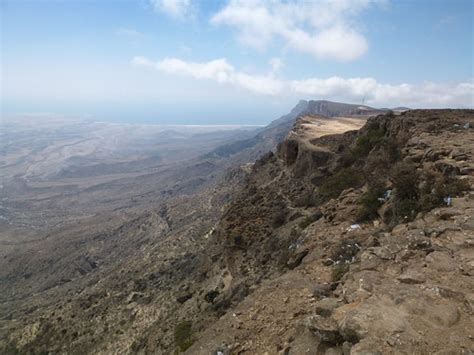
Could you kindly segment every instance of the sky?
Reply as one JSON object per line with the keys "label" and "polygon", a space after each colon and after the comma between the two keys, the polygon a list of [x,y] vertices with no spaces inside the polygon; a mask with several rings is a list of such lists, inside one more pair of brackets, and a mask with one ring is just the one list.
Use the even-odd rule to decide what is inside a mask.
{"label": "sky", "polygon": [[323,99],[382,107],[408,106],[413,108],[474,107],[474,2],[470,0],[332,0],[296,1],[223,0],[209,1],[173,0],[68,0],[44,1],[1,0],[1,116],[47,113],[109,121],[172,124],[265,124],[289,111],[301,99]]}

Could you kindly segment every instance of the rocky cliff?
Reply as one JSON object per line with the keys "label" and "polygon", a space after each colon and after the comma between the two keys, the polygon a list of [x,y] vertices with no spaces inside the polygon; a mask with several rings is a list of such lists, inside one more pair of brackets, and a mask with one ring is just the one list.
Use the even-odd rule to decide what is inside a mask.
{"label": "rocky cliff", "polygon": [[218,350],[231,353],[333,354],[400,353],[470,353],[473,349],[474,256],[473,251],[474,185],[474,112],[469,110],[413,110],[397,116],[386,114],[370,119],[362,129],[338,135],[317,136],[312,126],[313,116],[301,117],[275,154],[269,153],[256,162],[243,190],[226,211],[213,236],[222,253],[216,257],[222,281],[214,291],[212,302],[219,309],[227,309],[218,321],[197,336],[188,353],[206,354]]}

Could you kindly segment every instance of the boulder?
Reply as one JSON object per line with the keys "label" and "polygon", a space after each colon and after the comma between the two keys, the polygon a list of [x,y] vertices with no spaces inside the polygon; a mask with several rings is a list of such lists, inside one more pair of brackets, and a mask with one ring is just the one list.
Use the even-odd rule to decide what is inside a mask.
{"label": "boulder", "polygon": [[324,317],[328,317],[332,314],[333,310],[341,305],[340,301],[338,299],[334,298],[324,298],[319,301],[316,305],[316,314],[317,314]]}
{"label": "boulder", "polygon": [[321,342],[319,338],[312,332],[310,330],[303,327],[303,329],[298,332],[298,334],[292,342],[290,346],[284,349],[284,354],[293,355],[298,355],[303,354],[314,355],[318,354],[318,348]]}
{"label": "boulder", "polygon": [[316,284],[313,288],[312,293],[313,297],[320,298],[322,298],[330,296],[337,286],[337,284],[331,283],[323,283],[321,284]]}
{"label": "boulder", "polygon": [[306,318],[303,322],[304,326],[308,329],[319,338],[322,342],[335,345],[341,343],[343,339],[339,331],[338,325],[334,319],[330,318],[326,318],[322,316],[318,315],[313,315]]}
{"label": "boulder", "polygon": [[308,249],[305,249],[297,251],[296,252],[292,254],[287,262],[287,265],[289,269],[293,269],[300,265],[301,264],[303,260],[309,252],[309,250]]}

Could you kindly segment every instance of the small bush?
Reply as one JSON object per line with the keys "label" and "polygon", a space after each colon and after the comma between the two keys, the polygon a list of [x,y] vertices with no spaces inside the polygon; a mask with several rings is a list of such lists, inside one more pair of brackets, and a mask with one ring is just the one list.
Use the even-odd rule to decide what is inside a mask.
{"label": "small bush", "polygon": [[418,183],[419,177],[416,168],[412,163],[401,162],[396,164],[392,170],[391,175],[395,192],[395,196],[393,206],[392,208],[393,222],[406,221],[410,221],[415,218],[420,209]]}
{"label": "small bush", "polygon": [[402,200],[396,200],[394,204],[393,211],[394,216],[396,221],[409,221],[413,220],[416,216],[418,212],[419,208],[417,201],[408,199]]}
{"label": "small bush", "polygon": [[298,207],[314,207],[316,204],[315,198],[312,192],[304,191],[304,193],[303,195],[298,197],[295,201],[295,206]]}
{"label": "small bush", "polygon": [[353,187],[360,187],[364,182],[364,178],[361,172],[353,168],[343,168],[333,175],[324,181],[319,188],[318,192],[320,197],[324,201],[338,197],[343,190]]}
{"label": "small bush", "polygon": [[283,210],[274,211],[272,215],[272,224],[273,228],[277,228],[285,224],[286,220],[287,211],[285,209],[281,209]]}
{"label": "small bush", "polygon": [[385,114],[386,117],[390,118],[394,118],[395,116],[395,115],[394,111],[390,110],[388,110]]}
{"label": "small bush", "polygon": [[205,300],[209,303],[213,303],[215,299],[219,294],[219,292],[215,290],[213,290],[206,293],[205,298]]}
{"label": "small bush", "polygon": [[394,186],[396,190],[396,196],[398,200],[417,200],[418,196],[418,174],[416,168],[413,164],[404,162],[400,162],[393,167],[392,174],[392,178]]}
{"label": "small bush", "polygon": [[469,183],[465,180],[461,180],[454,177],[449,177],[434,171],[426,173],[425,178],[424,185],[420,192],[420,209],[423,211],[429,211],[444,204],[444,198],[449,196],[454,197],[458,196],[463,192],[470,189]]}
{"label": "small bush", "polygon": [[301,229],[306,229],[313,221],[309,216],[307,217],[298,224]]}
{"label": "small bush", "polygon": [[192,337],[192,323],[188,321],[184,321],[180,323],[175,327],[174,336],[175,342],[179,349],[183,352],[187,350],[193,343],[194,341]]}
{"label": "small bush", "polygon": [[345,274],[349,271],[349,264],[345,263],[339,263],[334,266],[332,270],[332,282],[336,282],[340,281]]}
{"label": "small bush", "polygon": [[458,179],[454,177],[448,177],[445,182],[446,194],[453,197],[454,196],[459,196],[462,192],[467,191],[470,189],[470,185],[468,181],[469,180],[464,180]]}
{"label": "small bush", "polygon": [[377,212],[379,207],[381,206],[381,202],[378,199],[383,196],[385,189],[384,185],[380,182],[375,182],[370,184],[367,192],[364,193],[358,201],[360,206],[357,215],[357,221],[360,222],[368,221],[372,220],[378,216]]}
{"label": "small bush", "polygon": [[368,129],[365,135],[361,136],[357,139],[355,147],[352,150],[352,155],[354,159],[358,159],[367,156],[373,148],[380,144],[384,140],[385,132],[377,123],[373,122],[369,124]]}
{"label": "small bush", "polygon": [[309,216],[306,217],[298,224],[301,229],[305,229],[312,223],[318,220],[323,217],[323,214],[318,209],[318,211]]}

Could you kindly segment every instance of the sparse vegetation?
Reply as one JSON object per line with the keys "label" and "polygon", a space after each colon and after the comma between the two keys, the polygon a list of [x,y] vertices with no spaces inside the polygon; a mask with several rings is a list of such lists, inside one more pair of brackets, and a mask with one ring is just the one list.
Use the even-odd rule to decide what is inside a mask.
{"label": "sparse vegetation", "polygon": [[349,271],[349,264],[345,263],[334,264],[332,271],[332,282],[336,282],[340,281],[345,274]]}
{"label": "sparse vegetation", "polygon": [[367,192],[364,193],[358,201],[360,206],[358,211],[357,220],[358,222],[362,222],[371,220],[377,217],[377,211],[381,204],[379,200],[382,196],[385,191],[384,185],[381,182],[377,181],[369,185]]}
{"label": "sparse vegetation", "polygon": [[383,141],[385,135],[385,131],[380,127],[378,123],[374,122],[369,123],[367,132],[365,135],[361,136],[357,139],[356,144],[351,153],[354,160],[360,159],[361,158],[367,156],[374,147],[379,144]]}
{"label": "sparse vegetation", "polygon": [[175,327],[174,335],[174,339],[177,346],[181,352],[185,351],[192,345],[194,341],[192,335],[192,323],[188,321],[184,321],[180,323]]}
{"label": "sparse vegetation", "polygon": [[395,196],[393,208],[393,214],[395,221],[412,220],[416,215],[419,209],[418,174],[414,165],[410,163],[402,162],[396,164],[392,170],[391,176],[393,181],[393,186],[395,190]]}
{"label": "sparse vegetation", "polygon": [[340,170],[336,173],[324,181],[319,188],[319,195],[323,201],[338,197],[343,190],[353,187],[360,187],[364,182],[364,178],[361,172],[354,168],[350,167],[351,168],[344,168]]}
{"label": "sparse vegetation", "polygon": [[272,217],[272,226],[275,228],[277,228],[283,225],[286,221],[286,217],[287,213],[285,209],[281,209],[281,210],[274,211]]}
{"label": "sparse vegetation", "polygon": [[206,293],[205,298],[205,300],[209,303],[213,303],[214,299],[219,295],[219,292],[215,290],[213,290]]}
{"label": "sparse vegetation", "polygon": [[306,229],[313,221],[311,217],[309,216],[305,218],[297,225],[302,229]]}
{"label": "sparse vegetation", "polygon": [[304,218],[298,225],[301,229],[306,229],[308,226],[322,217],[322,213],[319,211],[315,213],[314,213],[311,215]]}
{"label": "sparse vegetation", "polygon": [[464,191],[469,190],[469,185],[467,181],[443,175],[439,172],[430,171],[425,174],[425,180],[420,192],[420,211],[427,211],[440,206],[444,203],[444,199],[449,196],[454,197],[459,196]]}

